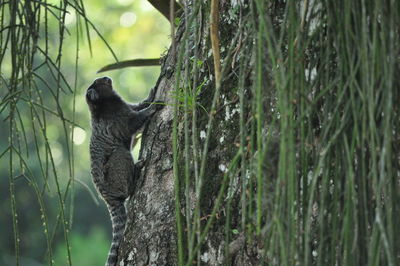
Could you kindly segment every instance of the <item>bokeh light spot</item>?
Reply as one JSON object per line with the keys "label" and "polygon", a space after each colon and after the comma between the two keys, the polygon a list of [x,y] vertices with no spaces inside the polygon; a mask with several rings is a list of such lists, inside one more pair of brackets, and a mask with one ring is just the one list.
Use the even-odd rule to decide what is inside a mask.
{"label": "bokeh light spot", "polygon": [[137,18],[135,13],[131,12],[126,12],[122,14],[120,18],[120,25],[123,27],[129,27],[135,24]]}
{"label": "bokeh light spot", "polygon": [[123,5],[129,5],[133,3],[135,1],[133,0],[118,0],[119,3]]}
{"label": "bokeh light spot", "polygon": [[85,141],[86,137],[86,133],[83,129],[76,127],[74,129],[73,143],[76,145],[80,145]]}

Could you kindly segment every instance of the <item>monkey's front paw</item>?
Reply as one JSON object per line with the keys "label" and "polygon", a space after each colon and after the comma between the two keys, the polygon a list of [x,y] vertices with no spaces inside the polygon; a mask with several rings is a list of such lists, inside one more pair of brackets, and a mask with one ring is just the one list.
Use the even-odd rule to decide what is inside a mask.
{"label": "monkey's front paw", "polygon": [[99,95],[95,89],[91,88],[90,87],[87,91],[86,95],[87,99],[91,101],[95,101],[99,99]]}
{"label": "monkey's front paw", "polygon": [[154,103],[152,104],[157,111],[163,109],[166,104],[164,101],[154,101],[156,102],[152,102]]}

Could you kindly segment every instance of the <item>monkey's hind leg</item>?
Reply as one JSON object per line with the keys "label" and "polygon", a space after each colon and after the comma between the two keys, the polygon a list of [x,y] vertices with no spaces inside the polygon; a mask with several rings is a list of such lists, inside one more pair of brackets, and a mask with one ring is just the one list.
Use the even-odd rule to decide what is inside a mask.
{"label": "monkey's hind leg", "polygon": [[127,220],[126,210],[124,204],[125,200],[129,196],[129,192],[133,184],[134,164],[129,150],[123,147],[121,147],[116,149],[110,157],[105,167],[105,178],[103,198],[105,199],[111,217],[112,227],[112,241],[106,264],[106,266],[115,266],[118,260],[118,250],[124,233]]}

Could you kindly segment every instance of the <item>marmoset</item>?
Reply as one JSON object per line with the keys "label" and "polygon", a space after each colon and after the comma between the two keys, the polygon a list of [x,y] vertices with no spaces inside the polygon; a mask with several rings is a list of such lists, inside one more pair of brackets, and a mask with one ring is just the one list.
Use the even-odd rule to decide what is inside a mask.
{"label": "marmoset", "polygon": [[124,202],[130,196],[133,191],[135,171],[138,171],[135,166],[130,150],[131,146],[132,137],[156,111],[162,108],[163,104],[149,104],[154,100],[155,90],[152,89],[147,99],[138,104],[130,104],[124,101],[113,88],[111,79],[106,77],[96,79],[86,92],[86,100],[90,110],[91,116],[91,123],[92,133],[90,141],[90,150],[91,174],[96,188],[106,204],[110,214],[112,223],[112,241],[106,264],[107,266],[116,265],[118,258],[118,249],[124,233],[127,217]]}

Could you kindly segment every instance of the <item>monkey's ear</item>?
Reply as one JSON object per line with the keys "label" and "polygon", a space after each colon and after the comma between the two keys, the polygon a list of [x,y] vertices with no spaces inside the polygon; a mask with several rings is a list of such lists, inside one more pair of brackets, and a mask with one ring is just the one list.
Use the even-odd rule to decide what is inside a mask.
{"label": "monkey's ear", "polygon": [[86,96],[87,100],[93,102],[98,101],[100,97],[98,93],[95,89],[91,88],[90,87],[87,91]]}

